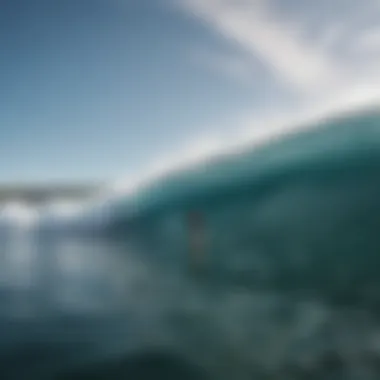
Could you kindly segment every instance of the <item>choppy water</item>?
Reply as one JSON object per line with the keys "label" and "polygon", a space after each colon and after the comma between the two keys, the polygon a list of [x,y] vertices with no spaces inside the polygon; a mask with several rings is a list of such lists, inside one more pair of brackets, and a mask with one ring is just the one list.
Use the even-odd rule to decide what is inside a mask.
{"label": "choppy water", "polygon": [[[192,351],[198,343],[185,341],[186,337],[194,339],[184,322],[189,317],[188,308],[193,303],[195,291],[179,274],[161,272],[141,259],[127,246],[99,239],[75,238],[43,234],[16,228],[2,231],[0,255],[0,374],[2,379],[35,379],[78,378],[100,376],[105,379],[126,377],[131,378],[202,378],[196,369],[201,363],[190,366]],[[197,306],[201,298],[195,298]]]}
{"label": "choppy water", "polygon": [[152,305],[138,294],[144,292],[143,286],[146,279],[146,269],[133,260],[127,249],[96,241],[61,238],[54,238],[16,229],[4,233],[1,238],[0,261],[0,376],[5,379],[34,379],[49,378],[56,373],[83,365],[87,362],[100,361],[110,355],[115,357],[145,345],[147,349],[158,340],[153,331],[154,318],[149,309]]}
{"label": "choppy water", "polygon": [[[119,217],[113,228],[124,236],[124,243],[114,237],[92,239],[32,232],[19,229],[2,229],[0,239],[0,378],[5,379],[199,379],[207,374],[208,378],[221,380],[314,379],[371,380],[380,378],[380,154],[379,113],[340,121],[341,127],[307,135],[257,154],[239,156],[193,173],[183,172],[177,178],[142,192],[116,206]],[[202,213],[210,243],[206,270],[200,278],[186,271],[187,232],[186,213],[194,207]],[[126,233],[141,248],[137,251],[125,242]]]}
{"label": "choppy water", "polygon": [[161,271],[138,258],[127,246],[108,241],[44,236],[15,229],[1,238],[0,313],[0,371],[2,379],[100,379],[121,378],[140,379],[201,379],[206,370],[216,379],[374,379],[380,374],[380,326],[377,314],[364,307],[338,307],[319,299],[298,298],[287,295],[230,288],[216,288],[187,281],[185,276]]}

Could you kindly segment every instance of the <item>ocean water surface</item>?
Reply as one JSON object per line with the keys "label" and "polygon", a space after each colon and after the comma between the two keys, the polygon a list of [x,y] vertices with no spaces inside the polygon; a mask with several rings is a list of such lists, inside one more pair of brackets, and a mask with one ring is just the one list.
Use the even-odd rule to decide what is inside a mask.
{"label": "ocean water surface", "polygon": [[[112,223],[90,234],[4,226],[0,230],[0,373],[2,379],[219,379],[223,380],[310,379],[335,379],[370,380],[380,378],[380,128],[378,111],[333,120],[317,131],[299,135],[276,145],[209,163],[198,170],[178,173],[116,204]],[[199,267],[193,271],[192,228],[188,217],[197,214],[204,240]]]}

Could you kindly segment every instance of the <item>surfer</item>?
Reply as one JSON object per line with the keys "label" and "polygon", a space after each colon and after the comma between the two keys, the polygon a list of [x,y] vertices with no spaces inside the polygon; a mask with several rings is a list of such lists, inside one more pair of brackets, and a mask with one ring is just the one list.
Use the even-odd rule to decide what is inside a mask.
{"label": "surfer", "polygon": [[205,265],[207,244],[206,237],[206,231],[204,219],[201,213],[193,211],[189,213],[188,218],[189,244],[189,252],[190,266],[192,271],[197,272],[201,271]]}

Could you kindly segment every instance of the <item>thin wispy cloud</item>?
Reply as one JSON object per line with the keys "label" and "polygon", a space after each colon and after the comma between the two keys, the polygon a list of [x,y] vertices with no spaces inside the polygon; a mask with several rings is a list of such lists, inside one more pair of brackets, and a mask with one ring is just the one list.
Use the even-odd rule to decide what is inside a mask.
{"label": "thin wispy cloud", "polygon": [[334,65],[326,56],[319,54],[308,46],[302,40],[297,37],[297,31],[294,26],[286,25],[283,20],[277,20],[261,2],[232,2],[211,0],[202,2],[194,0],[184,2],[189,12],[193,12],[195,17],[199,17],[208,24],[208,26],[228,41],[233,43],[251,56],[252,61],[259,59],[263,60],[268,69],[276,78],[298,89],[307,90],[316,86],[322,78],[329,77],[336,75]]}
{"label": "thin wispy cloud", "polygon": [[201,45],[198,51],[191,50],[193,62],[204,65],[205,70],[212,70],[245,86],[250,86],[257,91],[266,91],[263,81],[257,89],[258,75],[257,68],[260,64],[268,73],[268,91],[275,91],[276,85],[297,101],[292,109],[272,109],[263,117],[257,118],[258,113],[253,100],[251,114],[236,109],[230,110],[237,115],[229,126],[212,135],[194,136],[193,140],[185,142],[178,150],[159,157],[139,178],[129,178],[118,183],[116,188],[122,191],[132,192],[148,184],[166,173],[186,167],[226,151],[235,151],[248,145],[260,144],[272,138],[313,125],[311,121],[335,112],[351,110],[380,102],[380,3],[376,0],[355,1],[351,0],[322,1],[306,0],[180,0],[171,3],[199,23],[225,43],[225,50],[219,46],[207,53]]}
{"label": "thin wispy cloud", "polygon": [[[377,0],[364,0],[360,2],[346,1],[326,2],[305,1],[299,2],[290,1],[238,0],[183,0],[181,3],[183,10],[208,26],[210,31],[217,34],[235,48],[239,48],[244,55],[235,54],[226,61],[227,75],[230,61],[237,62],[240,58],[242,66],[247,67],[247,54],[252,63],[262,61],[274,80],[287,84],[289,92],[298,92],[305,96],[317,94],[321,95],[328,91],[335,91],[341,87],[346,88],[347,82],[357,85],[359,81],[373,80],[375,73],[379,81],[380,48],[379,35],[380,13]],[[223,66],[223,61],[216,64],[219,68]],[[215,58],[219,55],[215,51]]]}
{"label": "thin wispy cloud", "polygon": [[[113,200],[112,196],[124,195],[136,191],[169,173],[189,167],[222,153],[239,151],[243,147],[259,145],[271,139],[312,125],[311,121],[333,112],[358,108],[380,100],[380,0],[162,0],[162,5],[181,10],[178,17],[182,14],[190,17],[196,27],[202,24],[202,32],[214,37],[207,42],[218,40],[213,48],[208,42],[203,46],[197,36],[191,45],[189,34],[184,40],[189,78],[198,79],[191,76],[192,64],[200,66],[207,72],[212,72],[212,79],[205,88],[204,100],[216,93],[210,90],[219,74],[221,82],[227,77],[235,83],[230,96],[236,96],[236,89],[242,86],[241,100],[246,100],[247,93],[252,95],[252,102],[249,110],[240,106],[238,101],[231,105],[231,109],[222,109],[222,121],[217,127],[208,124],[201,128],[195,125],[194,130],[205,132],[175,143],[175,150],[162,148],[163,152],[155,157],[152,163],[138,168],[137,173],[111,185],[112,194],[107,194],[108,188],[85,204],[79,206],[57,205],[48,210],[58,218],[66,218],[76,215],[103,218],[106,200]],[[5,211],[5,217],[33,220],[26,211],[27,206],[18,206]],[[166,97],[164,83],[161,91],[158,96]],[[255,102],[263,96],[267,100],[259,104]],[[213,118],[213,109],[208,116],[208,121]],[[137,95],[138,105],[144,104]],[[192,100],[189,96],[188,102],[192,108]],[[126,2],[120,1],[121,10]],[[270,101],[272,94],[276,101]],[[184,84],[184,97],[187,90]],[[178,125],[184,120],[178,119]],[[222,87],[228,92],[229,87]],[[189,136],[187,132],[182,135]]]}
{"label": "thin wispy cloud", "polygon": [[222,76],[226,77],[238,83],[239,85],[250,86],[257,76],[258,72],[250,60],[242,55],[234,55],[227,52],[212,52],[200,49],[195,49],[189,53],[189,57],[192,62],[197,65],[202,66],[213,72],[215,72]]}
{"label": "thin wispy cloud", "polygon": [[378,58],[380,54],[380,27],[378,28],[374,28],[370,29],[366,32],[362,33],[357,39],[356,42],[356,46],[358,53],[364,52],[369,54],[373,54]]}

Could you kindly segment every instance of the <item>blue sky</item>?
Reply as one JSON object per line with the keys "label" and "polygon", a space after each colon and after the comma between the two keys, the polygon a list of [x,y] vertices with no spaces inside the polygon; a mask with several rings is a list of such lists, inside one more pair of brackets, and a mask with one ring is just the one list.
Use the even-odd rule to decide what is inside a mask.
{"label": "blue sky", "polygon": [[0,182],[41,182],[72,180],[108,180],[135,178],[144,172],[151,172],[174,161],[186,160],[223,147],[231,142],[258,138],[269,130],[273,122],[298,114],[378,100],[380,84],[380,2],[376,0],[337,0],[333,2],[325,0],[153,0],[3,0],[0,7]]}

